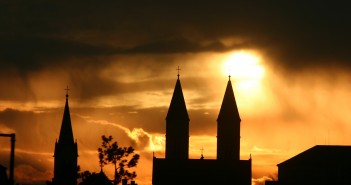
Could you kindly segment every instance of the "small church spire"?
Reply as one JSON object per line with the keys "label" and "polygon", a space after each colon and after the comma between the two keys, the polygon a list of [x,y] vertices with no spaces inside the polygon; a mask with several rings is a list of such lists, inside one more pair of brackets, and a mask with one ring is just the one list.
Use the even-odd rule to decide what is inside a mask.
{"label": "small church spire", "polygon": [[179,75],[179,73],[181,69],[180,70],[179,65],[177,69],[176,69],[178,72],[177,76],[179,80],[180,73]]}

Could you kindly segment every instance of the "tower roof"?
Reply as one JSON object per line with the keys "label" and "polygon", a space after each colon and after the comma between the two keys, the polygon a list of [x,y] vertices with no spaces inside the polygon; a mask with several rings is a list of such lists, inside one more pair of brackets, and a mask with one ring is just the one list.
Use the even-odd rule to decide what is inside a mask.
{"label": "tower roof", "polygon": [[236,102],[232,86],[230,79],[229,78],[227,85],[223,100],[217,120],[226,119],[234,119],[241,120],[240,117]]}
{"label": "tower roof", "polygon": [[68,102],[68,92],[66,95],[66,101],[64,111],[61,128],[59,138],[59,143],[74,143],[73,132],[71,122],[69,107]]}
{"label": "tower roof", "polygon": [[170,119],[175,120],[185,120],[189,121],[189,118],[185,102],[184,98],[180,81],[178,75],[178,78],[175,87],[170,105],[168,111],[166,118],[166,120]]}

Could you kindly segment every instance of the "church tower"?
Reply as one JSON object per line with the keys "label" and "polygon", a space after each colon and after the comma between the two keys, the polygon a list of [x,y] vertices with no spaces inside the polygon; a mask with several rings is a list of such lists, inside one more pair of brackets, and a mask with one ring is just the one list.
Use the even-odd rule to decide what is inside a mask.
{"label": "church tower", "polygon": [[[63,118],[60,132],[59,139],[55,144],[54,159],[54,172],[53,185],[77,185],[77,159],[78,155],[77,144],[74,140],[72,128],[68,103],[68,91],[66,97],[66,102],[64,110]],[[68,87],[66,90],[69,91]]]}
{"label": "church tower", "polygon": [[223,100],[217,120],[217,160],[240,160],[240,124],[241,120],[239,114],[232,86],[229,75],[229,81],[228,81]]}
{"label": "church tower", "polygon": [[189,145],[189,121],[190,121],[187,110],[182,90],[181,84],[179,78],[179,66],[178,69],[178,76],[169,108],[166,118],[166,154],[165,159],[188,159]]}

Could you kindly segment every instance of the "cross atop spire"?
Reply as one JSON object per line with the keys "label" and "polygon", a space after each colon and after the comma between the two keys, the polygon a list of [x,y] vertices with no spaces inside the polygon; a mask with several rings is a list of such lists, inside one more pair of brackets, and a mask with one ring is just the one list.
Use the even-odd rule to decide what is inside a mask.
{"label": "cross atop spire", "polygon": [[180,70],[179,65],[177,69],[176,69],[178,72],[177,77],[178,75],[178,79],[179,79],[179,75],[180,77],[179,72],[181,69]]}
{"label": "cross atop spire", "polygon": [[229,73],[228,78],[229,76],[229,80],[230,82],[231,75]]}
{"label": "cross atop spire", "polygon": [[71,89],[68,88],[68,84],[67,86],[64,90],[66,91],[66,98],[68,98],[69,94],[68,96],[68,91]]}

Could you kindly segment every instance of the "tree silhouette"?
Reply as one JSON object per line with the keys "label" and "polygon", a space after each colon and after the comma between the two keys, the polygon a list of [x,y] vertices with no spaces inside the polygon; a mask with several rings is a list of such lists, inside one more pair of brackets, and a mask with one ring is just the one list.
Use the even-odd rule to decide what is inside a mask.
{"label": "tree silhouette", "polygon": [[[137,175],[135,171],[129,171],[128,169],[132,168],[136,166],[140,157],[139,154],[134,154],[134,149],[134,148],[130,146],[128,147],[119,147],[117,141],[113,142],[113,140],[112,136],[108,136],[102,135],[102,144],[100,148],[98,148],[99,156],[99,163],[102,170],[103,166],[109,163],[113,164],[115,169],[114,182],[115,185],[120,183],[123,179],[133,180]],[[133,153],[134,155],[132,156]]]}

